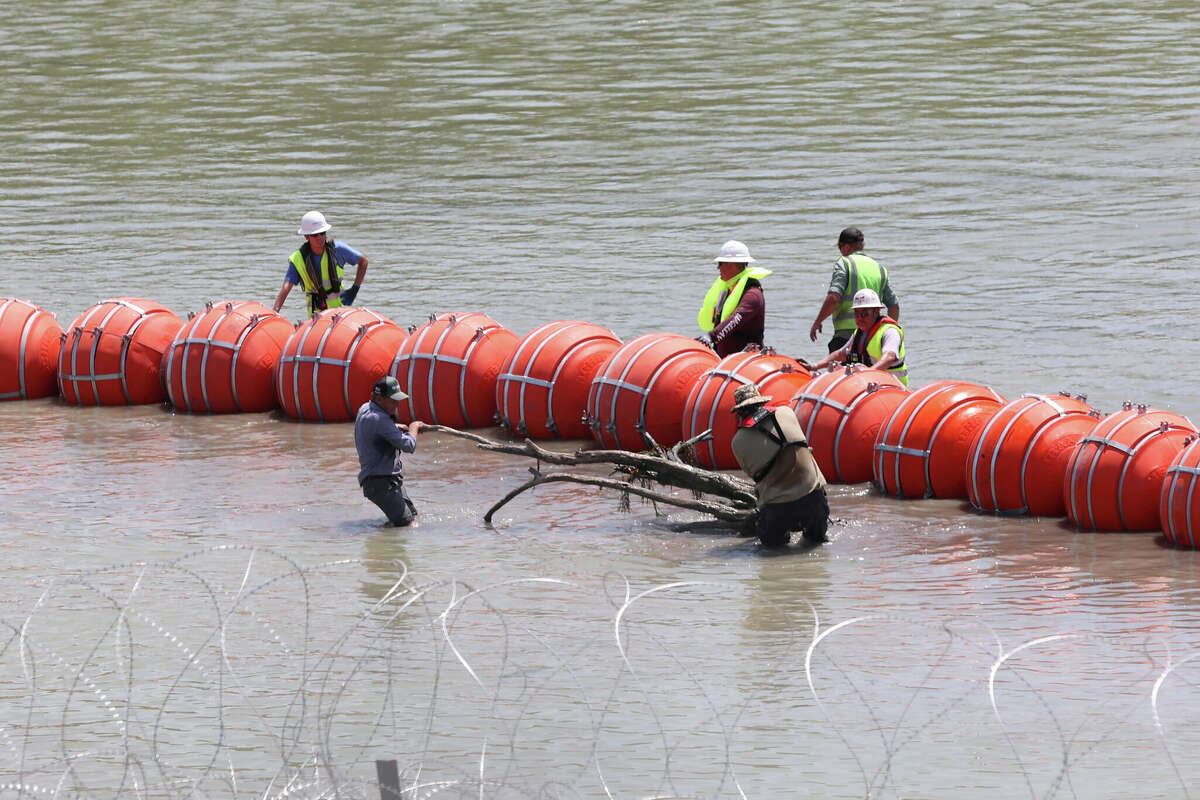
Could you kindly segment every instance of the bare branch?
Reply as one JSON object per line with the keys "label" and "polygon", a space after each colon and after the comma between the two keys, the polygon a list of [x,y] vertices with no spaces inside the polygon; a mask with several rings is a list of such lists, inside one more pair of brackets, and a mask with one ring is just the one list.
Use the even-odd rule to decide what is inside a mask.
{"label": "bare branch", "polygon": [[423,424],[422,429],[456,436],[474,441],[487,450],[531,457],[548,464],[571,466],[591,464],[609,464],[636,470],[638,476],[660,483],[725,498],[736,508],[752,509],[757,505],[752,483],[735,475],[722,474],[661,457],[621,450],[578,450],[573,453],[565,453],[548,450],[528,439],[520,443],[500,442],[447,426]]}
{"label": "bare branch", "polygon": [[744,510],[723,504],[685,498],[679,498],[642,488],[624,481],[606,478],[557,473],[548,475],[542,474],[536,476],[521,486],[511,491],[502,499],[491,507],[484,516],[484,522],[490,523],[494,514],[503,506],[520,494],[541,484],[555,482],[568,482],[613,489],[646,498],[654,501],[702,512],[739,527],[745,524],[755,516],[753,510]]}

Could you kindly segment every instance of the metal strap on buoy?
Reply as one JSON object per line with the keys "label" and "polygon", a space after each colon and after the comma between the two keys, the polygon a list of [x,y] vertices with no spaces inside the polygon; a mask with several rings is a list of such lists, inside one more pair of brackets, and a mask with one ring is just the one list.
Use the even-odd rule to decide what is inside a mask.
{"label": "metal strap on buoy", "polygon": [[1192,441],[1178,457],[1179,463],[1168,467],[1163,490],[1163,496],[1169,518],[1162,520],[1164,530],[1172,540],[1179,541],[1181,532],[1175,528],[1175,496],[1181,482],[1181,475],[1193,476],[1187,482],[1186,495],[1183,499],[1183,512],[1184,528],[1182,532],[1186,534],[1188,547],[1196,548],[1196,539],[1191,510],[1195,501],[1195,496],[1200,467],[1186,463],[1194,459],[1193,454],[1200,446],[1200,437]]}
{"label": "metal strap on buoy", "polygon": [[[562,353],[557,362],[551,380],[545,380],[531,377],[528,372],[531,367],[536,364],[544,348],[557,338],[578,327],[586,327],[590,323],[570,322],[562,326],[540,341],[524,365],[525,373],[507,372],[503,373],[497,378],[506,382],[504,392],[506,401],[510,388],[509,383],[515,382],[519,384],[518,407],[520,416],[515,425],[503,414],[507,407],[507,402],[497,404],[502,423],[514,428],[522,435],[528,431],[525,404],[526,387],[530,385],[548,389],[546,428],[553,432],[558,432],[553,416],[554,388],[564,366],[577,349],[591,342],[592,338],[582,339],[572,344]],[[513,354],[510,364],[517,364],[524,349],[530,342],[537,340],[537,334],[549,327],[561,324],[555,321],[540,326],[528,335]]]}
{"label": "metal strap on buoy", "polygon": [[839,412],[840,417],[835,433],[833,445],[834,473],[841,480],[841,470],[839,462],[839,453],[841,436],[853,406],[869,393],[860,393],[849,406],[830,398],[832,391],[850,376],[861,370],[847,366],[843,372],[825,386],[820,393],[814,394],[803,392],[793,398],[796,408],[807,402],[812,402],[812,408],[807,417],[804,432],[806,439],[811,441],[813,430],[819,414],[824,406]]}
{"label": "metal strap on buoy", "polygon": [[[211,319],[207,314],[198,314],[191,321],[187,331],[174,340],[167,358],[166,375],[171,376],[177,348],[183,347],[183,353],[180,359],[182,406],[174,395],[172,381],[167,381],[168,398],[172,405],[194,412],[189,390],[188,367],[191,356],[191,345],[199,345],[203,348],[200,357],[201,398],[206,412],[212,412],[212,406],[208,397],[207,380],[207,365],[210,349],[216,347],[234,350],[236,355],[236,348],[234,344],[212,340],[213,334],[234,310],[233,304],[227,303],[224,311],[217,321],[211,324],[205,337],[194,336],[201,322]],[[210,301],[207,307],[210,312],[213,307]],[[236,389],[233,396],[236,404]]]}
{"label": "metal strap on buoy", "polygon": [[[642,401],[639,407],[639,413],[634,425],[644,423],[645,398],[653,382],[645,387],[630,384],[625,379],[637,361],[645,352],[666,339],[668,335],[660,335],[649,340],[628,359],[624,365],[619,378],[615,379],[611,378],[606,375],[597,376],[592,385],[600,387],[613,386],[617,390],[612,392],[609,408],[609,423],[612,427],[611,432],[615,433],[616,408],[619,397],[619,390],[624,389],[635,392],[642,396]],[[615,443],[620,448],[619,434]],[[602,399],[598,397],[598,402]]]}
{"label": "metal strap on buoy", "polygon": [[26,310],[32,312],[26,319],[23,325],[19,344],[17,370],[18,386],[17,391],[0,393],[0,400],[15,399],[28,399],[28,390],[26,382],[26,372],[28,340],[34,325],[42,314],[49,313],[25,301],[13,298],[6,298],[0,306],[0,324],[11,307],[19,305]]}
{"label": "metal strap on buoy", "polygon": [[[93,307],[74,329],[71,353],[72,372],[63,371],[63,360],[66,348],[60,352],[59,372],[60,380],[72,382],[78,405],[82,405],[82,396],[79,390],[79,381],[85,381],[91,385],[95,403],[100,404],[99,382],[118,379],[126,403],[132,402],[125,373],[129,349],[133,336],[151,312],[125,300],[112,298]],[[122,336],[118,372],[99,375],[95,373],[97,355],[101,335],[107,333],[106,326],[122,308],[127,308],[138,314],[138,318]],[[88,355],[89,375],[82,376],[74,372],[77,364],[79,339],[93,315],[105,305],[112,305],[92,333],[92,340]]]}
{"label": "metal strap on buoy", "polygon": [[[841,443],[842,437],[857,407],[881,388],[876,382],[869,382],[865,390],[859,393],[849,405],[845,405],[831,401],[825,404],[843,411],[835,432],[833,446],[834,472],[841,479],[842,472],[841,461]],[[835,383],[840,382],[843,378],[839,378]]]}
{"label": "metal strap on buoy", "polygon": [[[933,399],[944,392],[953,390],[958,385],[952,383],[941,387],[921,398],[912,412],[907,415],[898,438],[899,445],[890,445],[885,443],[893,423],[913,396],[908,397],[889,419],[886,428],[879,434],[880,443],[875,444],[876,476],[884,475],[884,454],[893,453],[898,456],[894,460],[894,471],[896,492],[897,496],[903,496],[899,455],[911,455],[921,458],[925,481],[925,496],[932,496],[931,477],[929,469],[929,449],[906,448],[902,446],[911,426],[923,407]],[[936,437],[937,428],[929,440],[930,448]]]}
{"label": "metal strap on buoy", "polygon": [[[995,480],[998,456],[1014,425],[1021,420],[1026,412],[1036,407],[1039,398],[1053,405],[1049,399],[1039,395],[1024,395],[1006,408],[1011,412],[1018,404],[1029,399],[1020,410],[1010,415],[993,447],[989,463],[989,490],[994,509],[985,509],[977,503],[972,503],[977,510],[1000,511]],[[970,487],[969,497],[978,498],[980,494],[978,482],[978,469],[981,452],[994,426],[1000,422],[1001,416],[999,412],[988,421],[980,432],[978,445],[971,452],[968,464],[968,471]],[[1010,510],[1011,513],[1022,514],[1028,510],[1028,504],[1024,487],[1025,469],[1032,446],[1030,445],[1023,454],[1022,465],[1018,478],[1022,503],[1020,510]],[[1056,406],[1060,416],[1063,410]]]}
{"label": "metal strap on buoy", "polygon": [[[755,381],[739,372],[742,367],[755,362],[759,355],[771,355],[762,351],[745,353],[748,357],[743,359],[732,369],[713,368],[705,373],[705,377],[697,390],[697,402],[693,405],[690,432],[695,433],[707,429],[712,430],[717,423],[717,413],[720,399],[729,385],[735,382],[741,385],[757,385],[761,387],[767,380],[787,370],[776,366]],[[708,406],[708,415],[707,424],[701,425],[698,421],[701,397],[714,378],[721,379],[720,384]],[[706,448],[710,465],[718,461],[715,443],[711,438],[698,446]],[[687,439],[691,434],[684,434]]]}
{"label": "metal strap on buoy", "polygon": [[1174,430],[1188,430],[1162,419],[1158,426],[1140,434],[1132,446],[1117,441],[1115,437],[1123,428],[1146,413],[1146,406],[1126,407],[1122,413],[1127,415],[1121,419],[1119,414],[1108,418],[1105,422],[1112,421],[1111,430],[1101,432],[1105,435],[1089,435],[1080,439],[1069,472],[1072,489],[1069,498],[1072,518],[1078,522],[1081,518],[1074,488],[1082,456],[1088,445],[1096,445],[1087,469],[1085,487],[1087,522],[1092,529],[1098,529],[1093,501],[1093,481],[1097,464],[1108,447],[1125,455],[1118,478],[1115,493],[1118,517],[1122,528],[1129,529],[1123,498],[1123,489],[1128,472],[1138,451],[1153,440],[1155,436],[1166,434]]}
{"label": "metal strap on buoy", "polygon": [[[435,395],[434,372],[439,364],[450,364],[458,368],[457,397],[460,411],[467,427],[477,424],[479,420],[471,420],[466,395],[466,386],[469,363],[477,347],[495,332],[504,328],[484,315],[472,312],[462,316],[450,313],[438,315],[431,315],[429,323],[423,326],[419,335],[409,348],[410,336],[393,361],[392,374],[397,374],[403,361],[408,360],[408,374],[407,383],[410,397],[407,401],[410,418],[416,419],[418,415],[413,396],[416,390],[415,374],[418,361],[429,361],[429,370],[427,383],[427,404],[434,424],[442,424],[439,418]],[[485,322],[477,326],[462,358],[444,354],[441,350],[457,327],[475,324],[481,316]],[[423,352],[421,346],[434,328],[434,323],[448,323],[433,343],[432,352]]]}

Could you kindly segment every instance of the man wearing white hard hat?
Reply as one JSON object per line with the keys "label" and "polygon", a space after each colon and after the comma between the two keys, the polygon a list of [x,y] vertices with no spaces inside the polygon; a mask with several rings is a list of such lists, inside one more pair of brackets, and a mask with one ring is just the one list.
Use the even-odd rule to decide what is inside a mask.
{"label": "man wearing white hard hat", "polygon": [[697,339],[713,348],[720,357],[741,351],[749,345],[762,345],[765,326],[765,301],[760,280],[771,274],[770,270],[749,266],[757,261],[751,257],[746,245],[739,241],[730,240],[723,245],[714,260],[719,268],[719,276],[707,292],[698,315],[698,325],[704,333]]}
{"label": "man wearing white hard hat", "polygon": [[404,489],[400,453],[415,453],[421,423],[415,420],[405,427],[394,421],[399,403],[408,398],[395,377],[385,376],[378,379],[374,385],[370,399],[358,409],[355,424],[355,441],[360,467],[358,481],[365,497],[384,511],[392,525],[401,527],[412,524],[417,513],[414,505]]}
{"label": "man wearing white hard hat", "polygon": [[[352,304],[365,277],[368,262],[365,255],[343,242],[332,239],[326,233],[331,227],[321,212],[313,210],[304,214],[298,231],[305,239],[298,250],[292,253],[283,284],[274,304],[274,311],[280,311],[292,287],[302,284],[308,299],[309,317],[318,311]],[[343,288],[342,281],[346,263],[357,266],[357,272],[352,286]]]}
{"label": "man wearing white hard hat", "polygon": [[828,352],[836,351],[852,336],[856,326],[851,307],[854,295],[862,289],[872,289],[881,297],[888,309],[888,316],[895,320],[899,319],[899,303],[890,285],[888,270],[873,258],[862,252],[866,240],[861,230],[855,227],[847,227],[841,231],[835,246],[841,254],[835,263],[827,294],[810,329],[810,340],[816,341],[824,320],[832,315],[834,330],[828,345]]}
{"label": "man wearing white hard hat", "polygon": [[905,386],[909,385],[903,331],[895,320],[883,314],[885,307],[876,292],[870,289],[863,289],[854,295],[852,306],[856,325],[855,333],[841,348],[829,354],[812,366],[815,371],[835,363],[859,363],[893,373]]}

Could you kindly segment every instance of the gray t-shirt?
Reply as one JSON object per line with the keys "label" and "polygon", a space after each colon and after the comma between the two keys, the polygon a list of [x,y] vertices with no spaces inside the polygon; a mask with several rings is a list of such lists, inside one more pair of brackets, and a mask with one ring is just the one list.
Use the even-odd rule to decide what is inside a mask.
{"label": "gray t-shirt", "polygon": [[360,487],[368,476],[400,476],[402,472],[400,453],[414,453],[416,446],[416,438],[405,431],[401,431],[383,408],[369,400],[361,406],[357,413],[355,424],[355,441],[360,467],[358,479]]}

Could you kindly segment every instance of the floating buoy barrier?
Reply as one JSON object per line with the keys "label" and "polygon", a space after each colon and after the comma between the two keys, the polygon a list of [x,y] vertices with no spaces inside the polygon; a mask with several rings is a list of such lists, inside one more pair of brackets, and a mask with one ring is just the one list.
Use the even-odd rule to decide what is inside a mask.
{"label": "floating buoy barrier", "polygon": [[1062,485],[1067,516],[1078,529],[1101,531],[1145,531],[1160,529],[1159,507],[1168,467],[1184,448],[1187,437],[1196,435],[1197,429],[1186,417],[1170,412],[1126,404],[1125,408],[1099,421],[1072,449]]}
{"label": "floating buoy barrier", "polygon": [[874,444],[880,428],[908,394],[908,388],[892,373],[853,364],[816,376],[789,400],[804,431],[815,459],[828,481],[838,483],[859,483],[873,479]]}
{"label": "floating buoy barrier", "polygon": [[588,391],[592,380],[600,368],[621,345],[620,339],[609,329],[589,322],[571,321],[555,321],[538,327],[519,340],[511,355],[502,363],[496,384],[496,403],[500,424],[518,436],[536,438],[588,438],[592,433],[583,420],[586,411]]}
{"label": "floating buoy barrier", "polygon": [[57,377],[58,363],[63,331],[53,314],[28,301],[15,298],[0,298],[0,400],[16,400],[40,398],[57,395],[59,391]]}
{"label": "floating buoy barrier", "polygon": [[162,402],[166,396],[160,373],[162,359],[171,342],[185,322],[164,306],[144,298],[120,297],[103,301],[86,310],[75,319],[63,338],[58,365],[59,391],[68,403],[79,405],[132,405]]}
{"label": "floating buoy barrier", "polygon": [[731,441],[737,429],[737,417],[732,412],[734,391],[741,386],[755,383],[762,394],[772,396],[772,405],[786,405],[792,396],[809,382],[812,373],[795,359],[768,351],[750,351],[730,354],[700,376],[687,397],[681,420],[682,426],[681,439],[692,439],[707,430],[712,430],[712,439],[696,444],[692,450],[698,466],[714,469],[737,469],[738,465],[732,450]]}
{"label": "floating buoy barrier", "polygon": [[940,380],[910,392],[881,427],[874,448],[874,479],[882,492],[900,497],[916,498],[923,497],[955,498],[966,497],[966,465],[971,443],[978,432],[1006,401],[989,387],[967,382]]}
{"label": "floating buoy barrier", "polygon": [[1200,437],[1193,436],[1185,442],[1185,447],[1171,462],[1167,469],[1160,497],[1159,511],[1161,528],[1169,541],[1176,546],[1195,549],[1200,546],[1200,491],[1196,491],[1200,473]]}
{"label": "floating buoy barrier", "polygon": [[967,497],[975,509],[1003,514],[1028,514],[1042,516],[1060,516],[1065,514],[1062,484],[1073,446],[1095,426],[1101,414],[1081,397],[1073,398],[1065,394],[1051,395],[1034,394],[1015,399],[1002,406],[980,431],[972,443],[967,465]]}
{"label": "floating buoy barrier", "polygon": [[496,386],[502,365],[519,343],[518,337],[506,327],[483,313],[442,313],[433,316],[424,324],[413,330],[396,353],[390,371],[410,397],[400,403],[398,414],[405,423],[415,420],[461,428],[482,427],[494,424],[496,415]]}
{"label": "floating buoy barrier", "polygon": [[202,313],[192,314],[173,340],[163,361],[164,381],[169,402],[180,411],[207,413],[261,412],[277,407],[276,372],[285,344],[295,329],[291,323],[261,303],[244,301],[209,302]]}
{"label": "floating buoy barrier", "polygon": [[298,420],[329,422],[353,420],[359,407],[369,399],[375,381],[387,374],[394,355],[406,338],[405,330],[383,315],[359,307],[340,307],[322,311],[296,328],[284,344],[276,375],[276,393],[281,407],[288,416]]}
{"label": "floating buoy barrier", "polygon": [[701,374],[715,366],[720,361],[712,350],[691,338],[676,334],[659,332],[644,334],[622,345],[598,371],[589,388],[586,420],[594,438],[601,447],[640,451],[648,448],[641,431],[647,432],[661,447],[670,447],[682,439],[681,418],[689,393]]}

